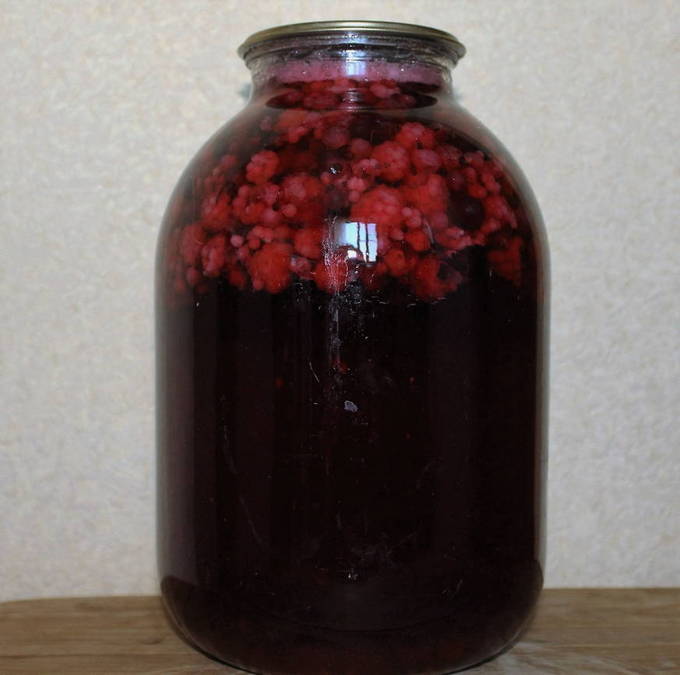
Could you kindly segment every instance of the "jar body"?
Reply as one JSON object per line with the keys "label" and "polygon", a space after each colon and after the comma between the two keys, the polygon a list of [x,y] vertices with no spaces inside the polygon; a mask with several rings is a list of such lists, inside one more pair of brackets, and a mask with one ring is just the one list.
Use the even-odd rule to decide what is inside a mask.
{"label": "jar body", "polygon": [[350,106],[336,103],[354,83],[323,78],[260,97],[212,138],[185,172],[170,203],[161,233],[157,266],[157,360],[159,472],[159,557],[164,601],[179,628],[202,651],[234,665],[264,673],[445,673],[486,660],[513,643],[526,622],[542,585],[545,304],[545,247],[540,216],[527,185],[505,150],[468,113],[448,98],[425,95],[423,85],[409,91],[390,80],[367,83],[379,105],[352,94]]}

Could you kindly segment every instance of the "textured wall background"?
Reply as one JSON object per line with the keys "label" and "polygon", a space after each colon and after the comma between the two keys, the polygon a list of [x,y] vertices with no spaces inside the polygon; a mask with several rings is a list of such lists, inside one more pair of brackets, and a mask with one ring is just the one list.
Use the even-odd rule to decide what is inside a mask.
{"label": "textured wall background", "polygon": [[343,1],[341,12],[328,3],[306,1],[232,0],[0,0],[2,109],[0,147],[2,164],[0,273],[2,357],[0,491],[0,599],[43,595],[154,592],[155,588],[153,492],[152,265],[158,223],[175,180],[198,146],[244,103],[238,95],[249,76],[234,51],[251,31],[278,23],[325,18],[382,18],[434,25],[454,32],[470,50],[454,74],[461,100],[505,141],[525,170],[544,210],[553,254],[553,303],[548,585],[680,585],[680,433],[680,352],[678,146],[680,4],[672,0],[475,0]]}

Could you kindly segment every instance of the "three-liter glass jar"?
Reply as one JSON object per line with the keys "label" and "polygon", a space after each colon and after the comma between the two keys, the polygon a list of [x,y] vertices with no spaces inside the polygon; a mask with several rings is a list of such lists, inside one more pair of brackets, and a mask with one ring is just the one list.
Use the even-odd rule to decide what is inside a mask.
{"label": "three-liter glass jar", "polygon": [[225,662],[259,673],[358,675],[448,673],[489,659],[511,645],[526,624],[542,585],[547,283],[545,239],[539,211],[524,177],[503,146],[452,97],[451,70],[465,50],[449,33],[413,25],[348,21],[284,26],[253,35],[239,50],[254,78],[249,104],[206,143],[181,177],[168,206],[159,240],[156,277],[159,555],[163,598],[174,623],[197,648]]}

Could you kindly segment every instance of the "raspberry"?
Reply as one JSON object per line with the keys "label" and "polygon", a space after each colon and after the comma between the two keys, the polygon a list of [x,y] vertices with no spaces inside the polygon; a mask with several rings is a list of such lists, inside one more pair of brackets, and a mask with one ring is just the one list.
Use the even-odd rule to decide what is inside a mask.
{"label": "raspberry", "polygon": [[283,180],[283,201],[287,203],[282,211],[285,215],[293,211],[287,207],[291,205],[295,208],[294,215],[289,217],[305,225],[315,226],[320,224],[323,220],[324,200],[323,202],[324,184],[317,178],[313,177],[306,173],[301,173],[288,176]]}
{"label": "raspberry", "polygon": [[465,233],[465,231],[459,228],[453,227],[435,233],[435,241],[442,246],[452,251],[459,251],[472,245],[473,241],[471,237]]}
{"label": "raspberry", "polygon": [[410,162],[407,150],[397,143],[393,141],[387,141],[377,146],[376,146],[372,153],[371,157],[378,162],[379,168],[379,175],[384,179],[391,182],[395,182],[404,178],[408,173],[410,169]]}
{"label": "raspberry", "polygon": [[457,288],[461,280],[461,275],[451,268],[442,266],[441,262],[432,256],[427,256],[420,261],[412,275],[415,290],[417,295],[423,299],[428,300],[440,299]]}
{"label": "raspberry", "polygon": [[370,92],[379,99],[385,99],[400,93],[400,90],[394,82],[382,81],[384,82],[376,82],[369,87]]}
{"label": "raspberry", "polygon": [[459,168],[462,156],[463,153],[457,148],[451,145],[439,145],[435,149],[443,165],[447,172],[452,172]]}
{"label": "raspberry", "polygon": [[385,186],[379,186],[363,194],[356,204],[352,206],[350,217],[357,222],[378,224],[387,227],[393,227],[400,224],[402,219],[403,198],[399,190]]}
{"label": "raspberry", "polygon": [[482,185],[477,183],[473,183],[468,185],[468,194],[472,197],[478,199],[483,199],[486,197],[487,193],[486,189]]}
{"label": "raspberry", "polygon": [[411,157],[413,164],[417,171],[422,172],[434,172],[438,171],[441,165],[441,160],[439,156],[435,151],[428,149],[416,149],[411,152]]}
{"label": "raspberry", "polygon": [[224,193],[222,194],[214,194],[210,195],[204,199],[201,205],[201,219],[205,229],[212,232],[226,229],[229,223],[231,212],[231,201],[228,194]]}
{"label": "raspberry", "polygon": [[407,207],[402,208],[402,214],[404,218],[405,225],[409,228],[413,228],[413,229],[421,227],[422,223],[422,214],[418,210]]}
{"label": "raspberry", "polygon": [[220,234],[211,238],[204,246],[201,253],[203,272],[207,277],[218,277],[226,263],[226,239],[224,235]]}
{"label": "raspberry", "polygon": [[277,242],[264,244],[261,250],[255,253],[249,261],[248,266],[253,282],[254,287],[258,286],[272,293],[278,293],[286,287],[290,280],[290,272],[289,268],[292,250],[290,245]]}
{"label": "raspberry", "polygon": [[339,255],[327,257],[316,265],[314,272],[315,282],[319,288],[328,292],[336,293],[342,291],[345,287],[348,281],[349,271],[347,261]]}
{"label": "raspberry", "polygon": [[395,246],[387,251],[387,252],[383,257],[383,262],[387,267],[388,273],[395,277],[399,277],[408,273],[413,267],[417,260],[416,258],[407,255],[405,251],[397,246]]}
{"label": "raspberry", "polygon": [[430,248],[431,243],[429,238],[425,232],[419,228],[408,232],[405,236],[405,240],[415,252],[422,252]]}
{"label": "raspberry", "polygon": [[466,181],[464,173],[461,170],[454,169],[446,176],[447,185],[450,191],[455,192],[459,192],[463,190],[466,185]]}
{"label": "raspberry", "polygon": [[282,183],[284,201],[298,206],[304,203],[318,199],[321,195],[323,191],[323,185],[320,180],[305,173],[300,173],[287,176]]}
{"label": "raspberry", "polygon": [[401,128],[394,138],[394,140],[408,150],[418,147],[432,149],[435,144],[435,133],[420,123],[414,122],[406,122]]}
{"label": "raspberry", "polygon": [[321,257],[322,248],[321,247],[323,235],[321,229],[312,227],[313,228],[303,228],[297,231],[294,238],[294,244],[295,250],[303,256],[310,259],[315,260]]}
{"label": "raspberry", "polygon": [[520,284],[522,268],[521,253],[523,243],[521,238],[516,236],[511,239],[506,248],[489,251],[487,257],[489,262],[496,273],[518,285]]}
{"label": "raspberry", "polygon": [[265,150],[252,156],[252,157],[246,168],[246,179],[251,182],[257,184],[261,184],[266,182],[276,173],[279,166],[279,159],[277,154],[271,151]]}
{"label": "raspberry", "polygon": [[487,216],[498,220],[502,222],[508,222],[511,218],[512,212],[505,198],[500,195],[489,195],[484,201],[484,210]]}
{"label": "raspberry", "polygon": [[324,132],[321,138],[323,143],[331,149],[338,149],[343,146],[348,144],[350,140],[350,135],[347,129],[339,126],[332,126]]}
{"label": "raspberry", "polygon": [[187,266],[192,266],[197,265],[200,259],[202,249],[207,239],[207,235],[200,223],[193,223],[185,228],[181,235],[179,247],[181,257]]}
{"label": "raspberry", "polygon": [[426,214],[437,212],[445,211],[448,199],[448,192],[444,179],[439,174],[430,174],[423,183],[412,186],[405,186],[402,190],[410,204]]}
{"label": "raspberry", "polygon": [[370,156],[372,151],[372,146],[368,141],[361,138],[353,138],[350,144],[350,151],[353,157],[360,159],[366,158]]}

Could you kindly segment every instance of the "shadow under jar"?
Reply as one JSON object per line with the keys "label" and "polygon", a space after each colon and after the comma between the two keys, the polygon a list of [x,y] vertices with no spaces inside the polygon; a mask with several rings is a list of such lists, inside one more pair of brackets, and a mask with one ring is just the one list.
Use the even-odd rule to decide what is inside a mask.
{"label": "shadow under jar", "polygon": [[187,168],[170,201],[160,234],[156,278],[159,560],[164,602],[177,627],[197,648],[222,661],[259,673],[358,675],[446,673],[490,659],[513,643],[527,622],[543,582],[543,531],[546,248],[539,210],[521,172],[498,141],[452,98],[450,71],[465,50],[450,34],[421,27],[379,22],[330,22],[282,27],[251,36],[239,50],[253,74],[252,96],[246,108],[212,137]]}

